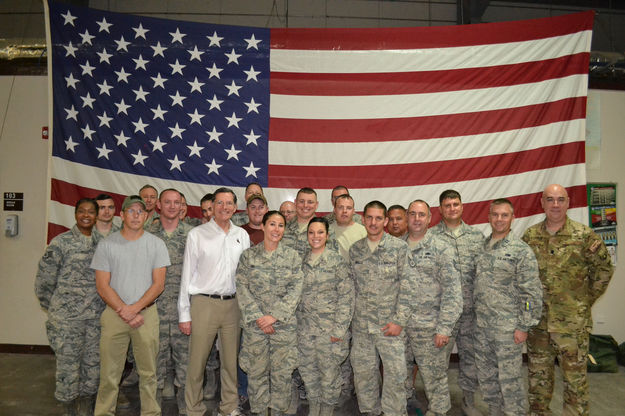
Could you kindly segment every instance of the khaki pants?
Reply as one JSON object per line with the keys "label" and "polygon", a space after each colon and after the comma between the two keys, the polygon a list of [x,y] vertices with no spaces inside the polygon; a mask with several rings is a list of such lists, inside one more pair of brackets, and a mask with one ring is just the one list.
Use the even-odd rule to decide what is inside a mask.
{"label": "khaki pants", "polygon": [[120,382],[126,358],[129,342],[132,341],[133,352],[139,376],[139,384],[141,407],[141,415],[161,415],[160,405],[156,399],[157,385],[156,366],[159,338],[159,319],[156,306],[152,305],[141,312],[144,319],[144,324],[138,328],[133,329],[118,316],[108,305],[100,317],[101,325],[100,352],[100,383],[96,401],[95,416],[114,416],[115,412]]}
{"label": "khaki pants", "polygon": [[239,323],[240,315],[237,299],[222,300],[200,295],[194,295],[191,299],[191,318],[192,322],[189,349],[189,359],[185,390],[185,399],[188,416],[202,416],[206,409],[202,401],[203,395],[202,388],[205,366],[216,336],[219,335],[221,371],[220,373],[221,393],[220,413],[229,414],[237,408],[238,404],[237,381],[237,357],[240,333]]}

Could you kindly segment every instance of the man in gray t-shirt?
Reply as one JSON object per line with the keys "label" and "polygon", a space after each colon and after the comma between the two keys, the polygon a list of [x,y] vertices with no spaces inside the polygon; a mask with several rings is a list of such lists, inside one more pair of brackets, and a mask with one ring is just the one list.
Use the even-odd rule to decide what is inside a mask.
{"label": "man in gray t-shirt", "polygon": [[101,241],[96,250],[90,267],[95,270],[97,291],[107,305],[100,318],[101,326],[100,351],[100,381],[94,415],[114,415],[119,385],[129,343],[132,340],[133,352],[140,376],[139,383],[142,415],[161,415],[160,406],[156,398],[157,387],[156,368],[156,361],[159,345],[159,318],[154,302],[164,288],[166,268],[170,263],[168,252],[162,240],[144,230],[143,225],[147,216],[146,205],[140,196],[132,195],[123,201],[121,216],[123,223],[122,230]]}

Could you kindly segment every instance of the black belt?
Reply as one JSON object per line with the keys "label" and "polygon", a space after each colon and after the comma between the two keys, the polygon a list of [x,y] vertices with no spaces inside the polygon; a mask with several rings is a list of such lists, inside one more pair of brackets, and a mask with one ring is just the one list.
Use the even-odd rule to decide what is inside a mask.
{"label": "black belt", "polygon": [[231,295],[225,295],[211,294],[207,294],[199,293],[199,295],[205,296],[211,298],[219,299],[224,300],[228,300],[233,299],[236,297],[236,293]]}

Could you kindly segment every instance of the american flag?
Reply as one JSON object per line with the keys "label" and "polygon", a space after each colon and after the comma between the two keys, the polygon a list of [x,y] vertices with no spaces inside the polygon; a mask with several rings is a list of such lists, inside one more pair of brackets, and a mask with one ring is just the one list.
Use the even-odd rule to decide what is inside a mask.
{"label": "american flag", "polygon": [[231,186],[241,197],[246,184],[255,180],[264,186],[271,209],[293,196],[304,185],[319,190],[320,212],[331,210],[329,191],[337,184],[347,185],[359,210],[371,199],[406,205],[418,197],[437,207],[439,192],[452,187],[463,195],[466,223],[485,226],[488,203],[494,198],[509,197],[515,205],[515,229],[520,231],[541,219],[540,194],[545,185],[558,182],[568,188],[571,199],[570,217],[586,223],[585,132],[587,77],[593,13],[587,12],[545,19],[463,26],[365,29],[270,29],[185,22],[114,13],[49,2],[47,13],[52,135],[49,239],[73,224],[73,205],[78,198],[107,192],[119,201],[148,182],[160,189],[174,187],[182,191],[191,205],[197,205],[202,195],[221,186]]}

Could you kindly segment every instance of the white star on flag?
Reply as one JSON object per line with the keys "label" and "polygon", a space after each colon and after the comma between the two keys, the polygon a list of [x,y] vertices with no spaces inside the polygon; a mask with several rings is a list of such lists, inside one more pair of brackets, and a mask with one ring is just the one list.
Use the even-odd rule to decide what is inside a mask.
{"label": "white star on flag", "polygon": [[183,43],[182,38],[187,35],[182,33],[179,30],[179,28],[176,28],[176,32],[174,33],[169,32],[172,37],[172,43],[176,42]]}
{"label": "white star on flag", "polygon": [[141,151],[140,149],[136,154],[132,154],[132,155],[134,158],[133,166],[134,165],[140,164],[144,166],[144,160],[148,158],[148,156],[144,156]]}
{"label": "white star on flag", "polygon": [[211,46],[215,46],[220,47],[220,41],[224,39],[223,37],[219,37],[216,31],[211,36],[207,36],[210,42],[209,47]]}
{"label": "white star on flag", "polygon": [[197,141],[194,141],[194,142],[192,146],[187,146],[189,149],[190,150],[189,157],[196,155],[196,156],[201,158],[200,151],[204,149],[204,147],[198,146]]}
{"label": "white star on flag", "polygon": [[123,131],[120,131],[120,133],[113,136],[116,138],[118,147],[119,146],[122,146],[127,147],[126,141],[130,140],[130,137],[126,136]]}
{"label": "white star on flag", "polygon": [[185,163],[186,162],[182,161],[179,160],[177,154],[176,156],[175,154],[174,159],[168,159],[168,160],[171,164],[170,170],[172,170],[177,169],[177,170],[181,171],[181,165]]}
{"label": "white star on flag", "polygon": [[98,158],[103,158],[107,159],[109,158],[108,155],[113,151],[111,150],[106,148],[106,143],[102,143],[104,144],[100,147],[97,147],[95,148],[99,151]]}
{"label": "white star on flag", "polygon": [[157,136],[156,140],[150,142],[153,146],[153,152],[159,151],[162,153],[164,153],[163,147],[166,145],[166,142],[162,142],[160,141],[160,137]]}
{"label": "white star on flag", "polygon": [[219,175],[219,167],[220,169],[223,165],[218,164],[216,163],[214,158],[213,158],[210,164],[205,164],[205,166],[209,168],[208,173],[208,174],[215,173]]}
{"label": "white star on flag", "polygon": [[105,17],[103,17],[101,21],[95,22],[98,24],[99,28],[98,32],[99,32],[106,31],[104,32],[110,33],[109,29],[112,25],[112,24],[107,22]]}
{"label": "white star on flag", "polygon": [[75,152],[75,147],[79,145],[77,144],[79,143],[73,142],[71,135],[66,141],[65,139],[66,149],[67,150],[74,152]]}
{"label": "white star on flag", "polygon": [[93,140],[92,136],[95,132],[95,130],[92,130],[90,127],[88,123],[84,128],[80,128],[83,133],[83,139],[86,139]]}
{"label": "white star on flag", "polygon": [[259,168],[254,167],[253,161],[249,163],[251,164],[247,167],[243,167],[243,168],[246,172],[246,177],[252,176],[257,177],[256,172],[261,169]]}
{"label": "white star on flag", "polygon": [[140,25],[136,28],[132,28],[135,32],[135,39],[140,37],[144,39],[146,39],[146,36],[145,36],[149,30],[144,28],[143,27],[141,23],[138,24]]}

